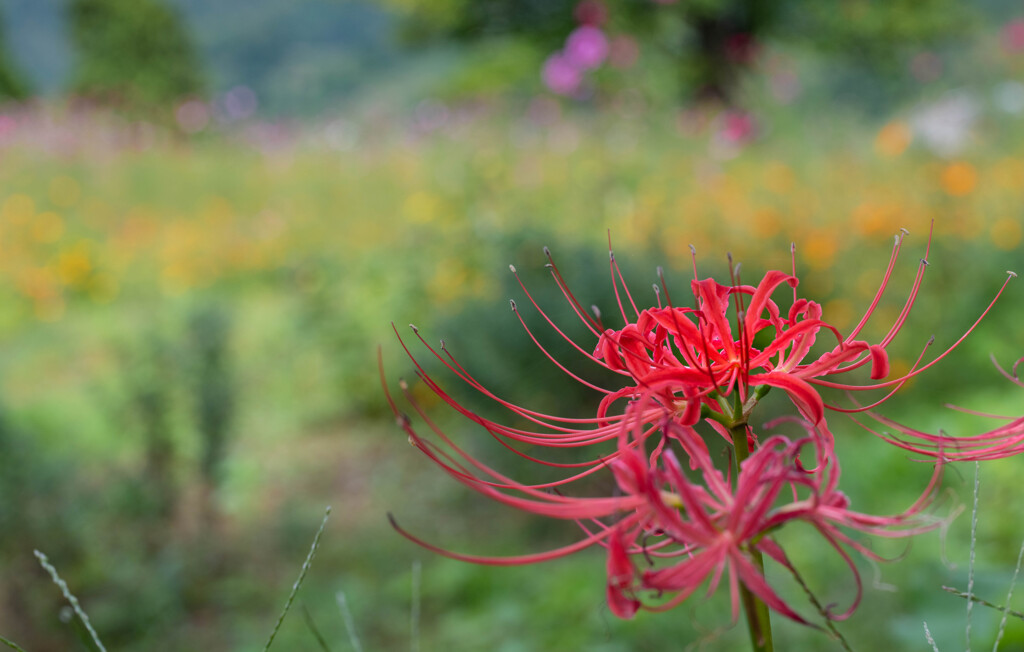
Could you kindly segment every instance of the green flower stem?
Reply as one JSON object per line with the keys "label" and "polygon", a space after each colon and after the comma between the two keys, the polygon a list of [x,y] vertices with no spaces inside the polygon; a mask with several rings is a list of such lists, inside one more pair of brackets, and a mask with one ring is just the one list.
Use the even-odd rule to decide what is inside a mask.
{"label": "green flower stem", "polygon": [[[756,652],[770,652],[774,650],[769,610],[766,604],[750,591],[745,584],[740,583],[740,594],[746,616],[751,639],[752,649]],[[747,423],[742,419],[738,422],[734,422],[729,428],[733,443],[734,453],[734,482],[738,482],[740,466],[750,455],[749,443],[747,437]],[[762,553],[755,547],[751,546],[749,550],[751,558],[759,572],[764,576],[764,565]]]}

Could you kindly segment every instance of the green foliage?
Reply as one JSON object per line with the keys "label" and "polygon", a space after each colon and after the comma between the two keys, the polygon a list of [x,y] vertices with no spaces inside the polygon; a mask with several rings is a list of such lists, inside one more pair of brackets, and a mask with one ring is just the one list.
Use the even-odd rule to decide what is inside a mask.
{"label": "green foliage", "polygon": [[68,6],[68,21],[77,59],[72,79],[72,91],[80,95],[124,107],[148,110],[166,106],[187,96],[202,94],[204,85],[198,60],[185,26],[176,14],[158,0],[72,0]]}
{"label": "green foliage", "polygon": [[[972,10],[951,0],[876,2],[861,0],[839,3],[823,3],[810,0],[784,0],[770,3],[757,0],[685,0],[663,5],[652,0],[604,0],[609,18],[603,28],[611,34],[628,33],[643,42],[648,58],[669,57],[677,68],[677,82],[682,98],[732,103],[738,84],[755,59],[756,51],[768,42],[793,44],[866,66],[875,73],[899,74],[896,64],[904,55],[960,37],[977,24]],[[475,41],[512,36],[540,44],[552,51],[560,48],[569,32],[579,24],[574,14],[579,0],[514,0],[449,0],[437,3],[426,0],[388,0],[407,15],[406,34],[414,42],[427,40],[430,36]]]}
{"label": "green foliage", "polygon": [[2,21],[0,21],[0,102],[8,100],[17,100],[25,98],[28,94],[28,87],[21,75],[10,61],[7,55],[7,42]]}

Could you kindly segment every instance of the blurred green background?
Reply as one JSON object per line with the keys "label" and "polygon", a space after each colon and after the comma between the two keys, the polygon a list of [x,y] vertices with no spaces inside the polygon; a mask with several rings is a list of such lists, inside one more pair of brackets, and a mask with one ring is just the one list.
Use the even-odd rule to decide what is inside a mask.
{"label": "blurred green background", "polygon": [[[31,553],[42,549],[64,575],[110,650],[262,650],[326,507],[334,506],[319,554],[273,649],[322,649],[353,650],[335,595],[343,591],[364,650],[567,650],[738,649],[747,644],[743,626],[729,630],[728,600],[695,598],[674,612],[618,622],[604,606],[604,559],[597,550],[532,568],[490,568],[452,562],[418,549],[389,529],[386,512],[426,539],[457,551],[498,555],[544,550],[574,539],[575,525],[544,522],[469,495],[409,446],[390,415],[378,380],[377,347],[391,378],[414,375],[389,325],[415,322],[431,343],[439,338],[488,385],[516,403],[565,414],[592,412],[596,398],[563,376],[537,351],[507,306],[509,297],[527,304],[506,266],[514,262],[537,301],[572,332],[573,316],[544,267],[547,245],[582,303],[615,314],[607,266],[608,229],[632,289],[643,298],[662,264],[676,293],[686,291],[694,244],[702,274],[722,273],[730,251],[750,282],[770,268],[789,269],[789,242],[796,242],[802,294],[824,304],[826,320],[849,330],[870,302],[900,227],[911,231],[890,290],[867,334],[880,338],[901,308],[934,221],[930,264],[918,303],[892,350],[895,368],[907,369],[929,336],[946,347],[972,324],[1012,268],[1024,273],[1024,10],[1017,3],[741,1],[392,0],[381,3],[316,0],[7,0],[0,4],[0,426],[0,633],[33,652],[81,647],[63,600]],[[942,650],[964,645],[964,603],[939,586],[965,586],[969,519],[961,516],[947,533],[878,548],[901,561],[875,568],[858,560],[867,585],[864,604],[841,628],[855,649],[928,649],[920,622],[927,621]],[[883,413],[925,429],[961,432],[993,424],[942,408],[943,404],[1020,415],[1022,393],[993,370],[990,353],[1006,366],[1024,354],[1022,289],[1012,283],[1003,300],[964,346],[893,399]],[[911,503],[930,471],[841,418],[834,421],[847,493],[862,512],[892,513]],[[982,466],[978,594],[1002,603],[1024,529],[1016,459]],[[795,562],[826,602],[849,603],[854,583],[842,563],[809,532],[782,533]],[[460,443],[522,480],[532,472],[413,386]],[[837,648],[820,633],[777,621],[779,649]],[[947,472],[945,508],[971,501],[972,465]],[[974,641],[991,647],[999,615],[975,610]],[[798,609],[811,613],[798,587],[770,568]],[[1024,626],[1014,621],[1002,650],[1024,647]],[[536,315],[524,310],[544,342],[557,343]],[[473,408],[484,401],[443,378]],[[413,563],[422,563],[415,601]]]}

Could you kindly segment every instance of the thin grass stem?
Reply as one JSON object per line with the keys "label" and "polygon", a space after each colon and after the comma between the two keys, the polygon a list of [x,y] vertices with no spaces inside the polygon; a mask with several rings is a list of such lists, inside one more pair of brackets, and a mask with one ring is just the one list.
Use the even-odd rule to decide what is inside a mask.
{"label": "thin grass stem", "polygon": [[301,568],[299,576],[293,586],[284,608],[277,621],[262,651],[267,652],[270,648],[282,624],[285,617],[289,611],[298,591],[301,586],[310,567],[319,546],[320,540],[323,533],[331,511],[331,507],[327,506],[325,513],[319,528],[315,535],[314,539],[309,552]]}
{"label": "thin grass stem", "polygon": [[34,553],[42,567],[49,573],[54,583],[60,588],[63,595],[70,604],[72,608],[90,635],[92,643],[101,652],[106,652],[106,648],[104,647],[84,610],[82,609],[78,600],[70,591],[67,584],[59,575],[56,569],[49,561],[46,555],[38,550],[35,550]]}
{"label": "thin grass stem", "polygon": [[923,622],[923,625],[926,639],[929,644],[934,652],[940,652],[936,643],[928,627],[927,622]]}
{"label": "thin grass stem", "polygon": [[971,621],[974,599],[973,600],[974,577],[976,554],[977,527],[980,478],[980,463],[975,461],[975,479],[974,483],[972,517],[968,577],[965,638],[966,638],[966,652],[971,652]]}
{"label": "thin grass stem", "polygon": [[958,597],[964,598],[999,611],[1019,619],[1024,620],[1024,613],[1010,609],[1003,605],[998,605],[973,595],[969,595],[953,587],[943,586],[942,589]]}
{"label": "thin grass stem", "polygon": [[1014,572],[1011,580],[1006,599],[1006,605],[1004,609],[996,639],[994,643],[993,652],[997,652],[1002,638],[1005,632],[1005,627],[1007,620],[1008,613],[1013,593],[1019,574],[1024,556],[1024,540],[1022,542]]}

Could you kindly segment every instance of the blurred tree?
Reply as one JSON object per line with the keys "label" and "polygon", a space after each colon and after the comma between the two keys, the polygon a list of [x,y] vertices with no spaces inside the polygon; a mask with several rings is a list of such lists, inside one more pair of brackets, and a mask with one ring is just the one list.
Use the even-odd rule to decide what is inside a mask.
{"label": "blurred tree", "polygon": [[186,96],[202,94],[204,83],[193,44],[180,18],[159,0],[71,0],[68,6],[68,22],[77,59],[72,77],[72,91],[76,94],[133,109],[152,110],[173,103]]}
{"label": "blurred tree", "polygon": [[0,19],[0,102],[10,100],[17,100],[24,99],[28,94],[28,88],[21,76],[17,72],[7,56],[7,42],[2,21]]}
{"label": "blurred tree", "polygon": [[415,42],[437,37],[474,41],[500,35],[513,35],[532,40],[551,51],[560,48],[574,28],[589,26],[619,34],[629,34],[678,61],[679,79],[684,98],[732,104],[737,80],[754,61],[762,43],[772,40],[809,46],[833,56],[850,58],[881,72],[890,72],[901,54],[931,46],[962,33],[972,24],[972,10],[954,0],[845,0],[833,4],[804,0],[559,0],[385,0],[407,14],[406,37]]}

